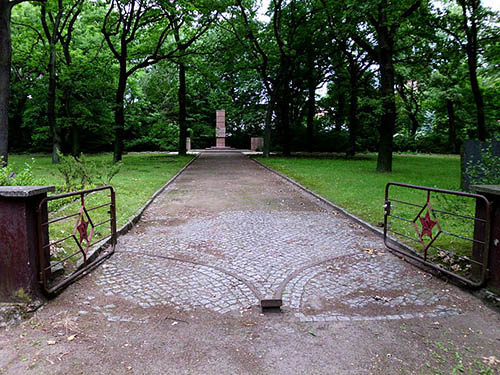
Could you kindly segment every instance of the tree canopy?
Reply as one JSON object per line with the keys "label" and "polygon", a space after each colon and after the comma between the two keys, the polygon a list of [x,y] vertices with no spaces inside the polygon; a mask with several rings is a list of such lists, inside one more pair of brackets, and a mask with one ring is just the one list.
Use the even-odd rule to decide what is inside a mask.
{"label": "tree canopy", "polygon": [[473,138],[484,140],[500,136],[500,18],[498,12],[483,6],[480,0],[402,0],[395,2],[384,0],[271,0],[265,15],[258,0],[191,1],[147,0],[100,0],[89,2],[76,0],[14,1],[1,1],[0,10],[0,108],[0,154],[7,160],[7,152],[34,151],[52,152],[57,163],[57,151],[74,154],[114,150],[114,161],[120,160],[123,152],[135,150],[176,150],[185,154],[187,136],[196,149],[214,145],[215,109],[226,109],[228,145],[239,148],[249,148],[251,136],[264,136],[264,152],[323,151],[344,152],[348,158],[362,151],[378,152],[377,171],[391,172],[393,151],[458,152],[462,141]]}

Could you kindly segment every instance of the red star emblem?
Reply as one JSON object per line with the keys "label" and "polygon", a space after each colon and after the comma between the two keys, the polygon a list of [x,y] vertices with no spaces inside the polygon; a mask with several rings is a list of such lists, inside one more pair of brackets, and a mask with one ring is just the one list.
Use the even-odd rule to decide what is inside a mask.
{"label": "red star emblem", "polygon": [[80,224],[77,227],[80,237],[80,242],[81,244],[84,238],[89,243],[87,230],[88,226],[88,222],[86,222],[82,216]]}
{"label": "red star emblem", "polygon": [[425,218],[420,218],[420,220],[422,227],[422,237],[427,234],[432,240],[432,230],[434,226],[437,222],[432,220],[430,216],[428,211],[425,216]]}

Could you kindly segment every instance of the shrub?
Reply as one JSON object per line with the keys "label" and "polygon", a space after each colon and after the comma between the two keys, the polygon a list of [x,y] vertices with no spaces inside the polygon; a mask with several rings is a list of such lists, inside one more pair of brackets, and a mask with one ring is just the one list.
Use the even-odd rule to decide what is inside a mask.
{"label": "shrub", "polygon": [[[32,159],[31,163],[26,162],[23,169],[17,173],[15,172],[10,164],[0,169],[0,186],[31,186],[44,184],[35,178],[32,169],[36,159]],[[0,165],[3,165],[3,157],[0,157]]]}
{"label": "shrub", "polygon": [[73,191],[81,189],[89,188],[96,185],[99,186],[109,184],[114,176],[118,173],[121,167],[121,163],[100,163],[98,164],[87,159],[87,157],[82,153],[77,157],[72,156],[70,155],[66,156],[59,152],[58,153],[60,160],[57,166],[58,170],[64,178],[65,182],[64,191]]}
{"label": "shrub", "polygon": [[487,149],[482,151],[480,159],[476,162],[470,161],[467,165],[466,169],[466,173],[470,176],[470,180],[471,184],[483,184],[487,185],[492,184],[500,184],[500,156],[495,156],[494,153],[493,147],[491,144]]}

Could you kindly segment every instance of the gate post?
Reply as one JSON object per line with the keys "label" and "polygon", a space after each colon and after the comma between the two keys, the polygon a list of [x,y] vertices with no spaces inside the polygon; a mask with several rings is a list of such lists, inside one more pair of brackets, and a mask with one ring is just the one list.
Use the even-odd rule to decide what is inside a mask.
{"label": "gate post", "polygon": [[[1,186],[0,191],[0,302],[27,302],[31,299],[41,298],[43,294],[39,281],[40,273],[40,257],[39,244],[48,242],[48,230],[46,226],[39,243],[37,209],[42,199],[46,197],[47,193],[55,190],[54,186]],[[42,218],[47,216],[46,205],[42,213]]]}
{"label": "gate post", "polygon": [[489,276],[486,286],[496,293],[500,294],[500,185],[474,185],[470,187],[477,193],[485,196],[491,203],[490,235],[488,260]]}

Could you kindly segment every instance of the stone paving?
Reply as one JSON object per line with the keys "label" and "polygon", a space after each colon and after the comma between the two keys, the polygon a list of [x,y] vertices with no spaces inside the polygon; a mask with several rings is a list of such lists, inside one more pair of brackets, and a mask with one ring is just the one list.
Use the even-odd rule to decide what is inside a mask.
{"label": "stone paving", "polygon": [[[107,296],[116,296],[143,307],[167,306],[186,311],[201,308],[224,314],[258,305],[261,298],[279,298],[279,290],[283,290],[283,309],[291,312],[301,321],[386,320],[455,315],[466,309],[460,296],[450,293],[445,284],[397,258],[386,251],[380,238],[337,213],[320,206],[314,199],[241,155],[225,153],[202,154],[202,155],[147,211],[142,222],[132,231],[119,239],[117,252],[97,274],[96,283]],[[263,182],[261,186],[250,185],[246,179],[249,174]],[[116,319],[110,313],[108,319]]]}

